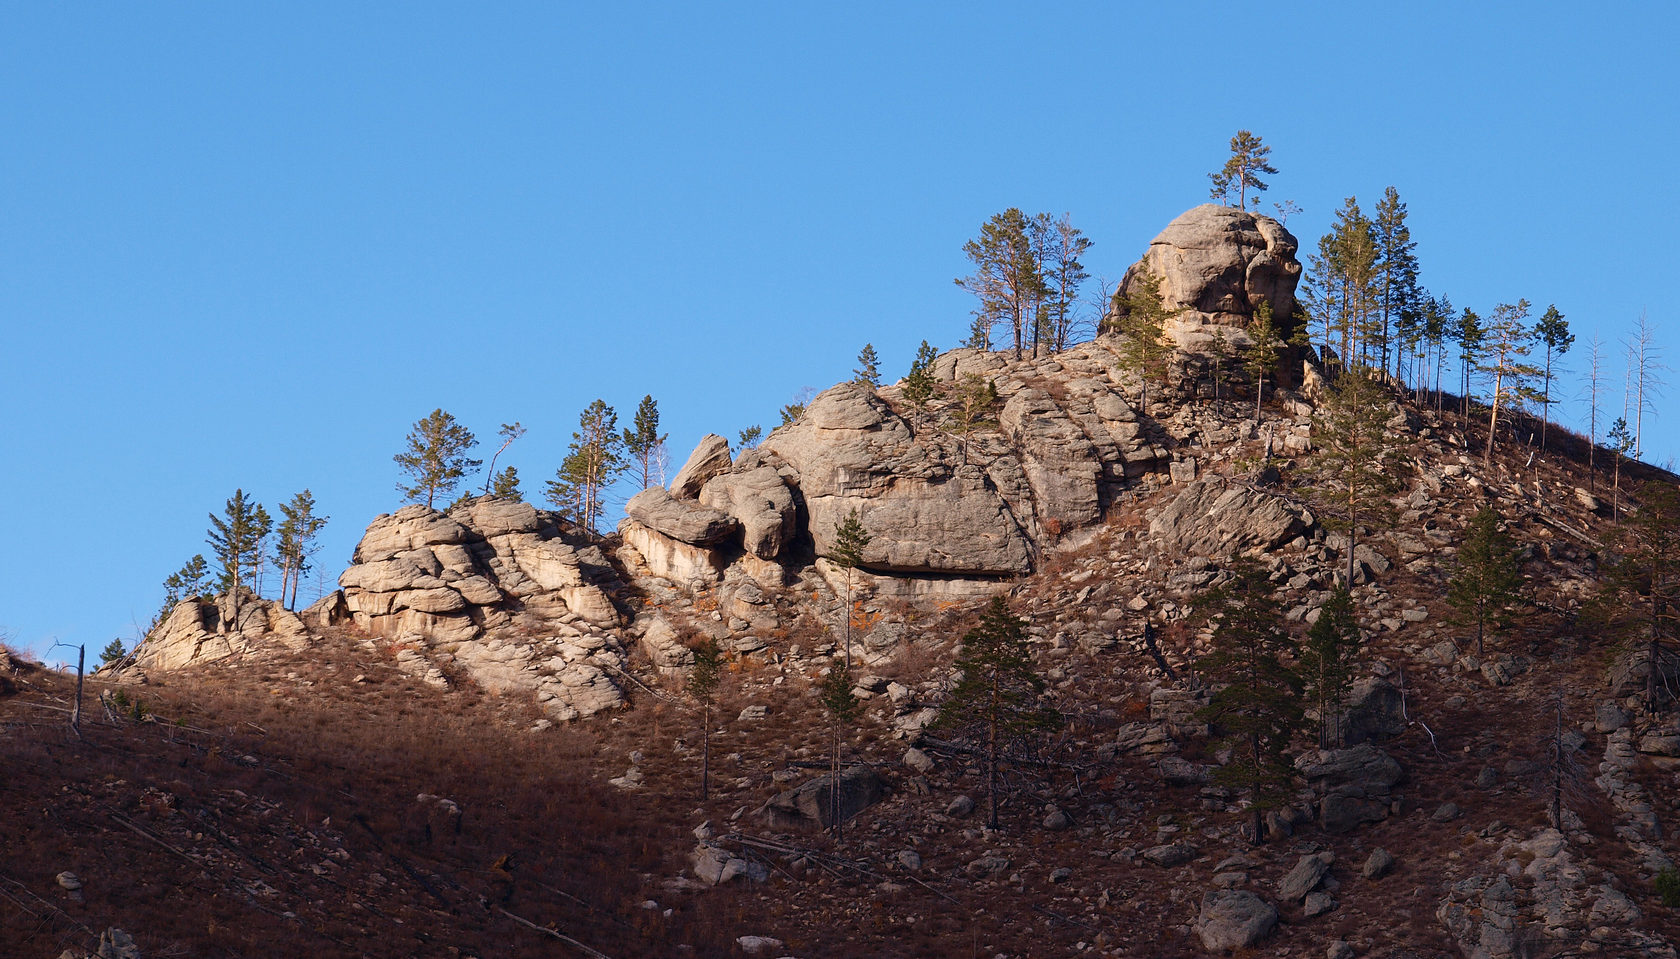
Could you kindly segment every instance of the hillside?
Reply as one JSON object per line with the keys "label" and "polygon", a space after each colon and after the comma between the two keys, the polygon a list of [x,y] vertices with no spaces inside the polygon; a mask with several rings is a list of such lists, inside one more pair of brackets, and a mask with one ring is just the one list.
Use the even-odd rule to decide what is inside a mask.
{"label": "hillside", "polygon": [[[704,440],[669,486],[636,496],[618,533],[600,540],[531,505],[486,496],[442,512],[413,505],[372,521],[337,592],[300,614],[260,599],[186,599],[123,667],[93,677],[79,735],[64,725],[73,679],[22,668],[1,697],[9,858],[0,867],[0,922],[19,956],[92,948],[105,928],[125,929],[146,956],[407,955],[1192,956],[1226,951],[1275,956],[1672,956],[1680,925],[1654,885],[1673,857],[1662,821],[1680,805],[1672,700],[1648,712],[1639,658],[1585,616],[1630,528],[1585,464],[1585,443],[1558,430],[1544,454],[1508,437],[1484,460],[1485,418],[1386,389],[1385,428],[1403,451],[1391,522],[1356,528],[1352,593],[1365,639],[1339,749],[1296,737],[1290,801],[1265,815],[1271,838],[1252,844],[1242,796],[1212,778],[1226,754],[1194,713],[1209,695],[1195,668],[1213,638],[1191,615],[1196,599],[1232,580],[1238,553],[1259,561],[1298,642],[1348,568],[1348,536],[1329,529],[1308,469],[1321,442],[1325,363],[1300,355],[1257,411],[1252,380],[1215,374],[1209,343],[1243,340],[1257,305],[1294,297],[1296,240],[1267,218],[1207,205],[1176,220],[1146,254],[1173,312],[1170,388],[1144,393],[1114,335],[1041,357],[961,349],[933,363],[934,396],[914,403],[903,387],[834,386],[756,448],[733,456],[721,437]],[[976,751],[927,728],[952,686],[960,641],[994,594],[1027,620],[1033,660],[1066,726],[1007,768],[1000,829],[984,826],[984,775]],[[1445,597],[1471,515],[1492,506],[1521,549],[1528,613],[1478,651]],[[852,656],[863,717],[845,733],[845,834],[835,839],[812,789],[828,769],[830,730],[815,693],[835,653]],[[711,743],[711,795],[700,799],[698,717],[682,683],[701,639],[728,653]],[[1547,826],[1547,748],[1561,738],[1574,762],[1560,831]],[[835,531],[855,514],[869,533],[854,571],[836,563]],[[1621,479],[1636,490],[1676,478],[1636,464]]]}

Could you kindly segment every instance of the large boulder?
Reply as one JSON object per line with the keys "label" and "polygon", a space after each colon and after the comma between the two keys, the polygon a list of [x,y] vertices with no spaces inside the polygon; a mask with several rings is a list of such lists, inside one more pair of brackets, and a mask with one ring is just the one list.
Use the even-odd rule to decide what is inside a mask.
{"label": "large boulder", "polygon": [[738,522],[742,531],[743,547],[756,558],[769,559],[777,557],[796,531],[797,506],[792,493],[778,471],[768,466],[756,466],[751,468],[719,474],[708,480],[700,491],[699,500],[702,505],[724,513]]}
{"label": "large boulder", "polygon": [[708,480],[731,466],[731,455],[728,440],[716,434],[707,434],[700,442],[674,478],[671,485],[672,495],[680,499],[694,499]]}
{"label": "large boulder", "polygon": [[1167,507],[1154,515],[1150,523],[1150,534],[1164,550],[1180,555],[1224,556],[1253,549],[1273,550],[1308,530],[1316,520],[1311,512],[1269,492],[1227,482],[1218,476],[1190,482]]}
{"label": "large boulder", "polygon": [[[834,823],[831,806],[831,776],[821,776],[779,794],[770,800],[763,809],[767,822],[774,829],[826,829]],[[859,765],[845,768],[839,773],[837,802],[840,821],[844,822],[884,797],[886,789],[884,781],[868,766]]]}
{"label": "large boulder", "polygon": [[1211,951],[1245,949],[1260,941],[1274,929],[1279,918],[1276,908],[1253,893],[1243,890],[1226,889],[1207,892],[1202,899],[1195,929],[1204,947]]}
{"label": "large boulder", "polygon": [[1282,224],[1269,217],[1241,209],[1208,203],[1190,209],[1173,220],[1152,242],[1139,263],[1129,269],[1119,289],[1122,296],[1133,293],[1144,265],[1159,278],[1163,305],[1215,325],[1244,326],[1261,302],[1269,303],[1279,322],[1286,322],[1296,309],[1295,290],[1303,269],[1296,257],[1299,242]]}
{"label": "large boulder", "polygon": [[243,587],[237,611],[230,592],[214,597],[190,597],[179,601],[161,623],[134,649],[133,666],[145,675],[233,659],[242,659],[271,652],[304,649],[310,644],[310,634],[301,617],[277,601],[259,598]]}
{"label": "large boulder", "polygon": [[707,546],[719,543],[741,528],[739,522],[723,511],[676,498],[664,488],[656,486],[645,490],[630,499],[625,508],[626,515],[631,519],[666,536],[694,545]]}
{"label": "large boulder", "polygon": [[1320,821],[1325,830],[1332,833],[1347,833],[1364,824],[1381,821],[1389,815],[1391,789],[1404,778],[1404,770],[1396,760],[1367,741],[1353,748],[1311,751],[1297,758],[1296,766],[1303,776],[1323,798],[1320,803]]}

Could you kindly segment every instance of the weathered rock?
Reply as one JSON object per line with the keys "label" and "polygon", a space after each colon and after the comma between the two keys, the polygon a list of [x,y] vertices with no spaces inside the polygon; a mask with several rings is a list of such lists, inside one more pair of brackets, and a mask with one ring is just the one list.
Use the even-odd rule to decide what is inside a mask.
{"label": "weathered rock", "polygon": [[707,481],[731,465],[730,447],[727,438],[714,434],[709,434],[702,438],[683,466],[674,477],[670,487],[672,495],[680,499],[695,499]]}
{"label": "weathered rock", "polygon": [[699,499],[703,505],[724,512],[737,521],[742,531],[742,543],[747,552],[760,559],[772,559],[778,556],[796,531],[797,505],[792,493],[778,471],[766,465],[749,469],[722,473],[708,480],[700,492]]}
{"label": "weathered rock", "polygon": [[1142,856],[1151,863],[1166,868],[1176,867],[1192,861],[1200,855],[1200,850],[1195,846],[1186,842],[1162,844],[1144,850]]}
{"label": "weathered rock", "polygon": [[628,518],[619,525],[619,532],[625,545],[636,551],[652,575],[680,585],[701,584],[713,584],[722,581],[725,564],[724,558],[714,551],[669,537]]}
{"label": "weathered rock", "polygon": [[1215,890],[1204,894],[1195,926],[1196,931],[1205,949],[1216,951],[1247,948],[1260,941],[1275,928],[1278,918],[1277,909],[1251,892],[1240,890]]}
{"label": "weathered rock", "polygon": [[243,589],[235,626],[235,611],[230,593],[215,598],[191,597],[180,601],[159,626],[134,649],[131,669],[144,673],[159,673],[217,662],[242,659],[271,652],[307,649],[311,638],[302,618],[276,601],[262,599]]}
{"label": "weathered rock", "polygon": [[1365,823],[1380,821],[1388,816],[1389,790],[1403,778],[1404,772],[1398,762],[1369,743],[1348,749],[1312,751],[1298,757],[1296,765],[1306,779],[1325,795],[1320,804],[1320,822],[1326,831],[1334,833],[1348,832]]}
{"label": "weathered rock", "polygon": [[1072,529],[1095,522],[1100,516],[1099,484],[1102,476],[1102,463],[1086,434],[1074,423],[1048,393],[1033,387],[1019,391],[1005,403],[999,422],[1002,432],[1017,445],[1039,520],[1061,529]]}
{"label": "weathered rock", "polygon": [[[833,824],[830,799],[831,776],[822,776],[776,795],[762,809],[772,829],[825,829]],[[840,771],[837,801],[840,821],[848,820],[885,796],[885,782],[867,766],[852,766]]]}
{"label": "weathered rock", "polygon": [[1406,727],[1402,695],[1399,689],[1384,679],[1377,677],[1366,677],[1355,682],[1344,702],[1342,725],[1344,740],[1350,747],[1367,742],[1380,742],[1400,734]]}
{"label": "weathered rock", "polygon": [[1268,492],[1225,483],[1220,477],[1210,477],[1189,484],[1170,504],[1151,518],[1150,534],[1162,548],[1178,555],[1222,556],[1251,549],[1272,550],[1305,532],[1316,521],[1312,513]]}
{"label": "weathered rock", "polygon": [[1396,863],[1395,859],[1386,849],[1378,847],[1371,852],[1361,869],[1361,874],[1364,878],[1373,880],[1382,877],[1391,871]]}
{"label": "weathered rock", "polygon": [[1327,875],[1335,859],[1334,852],[1322,852],[1315,854],[1303,856],[1291,870],[1280,882],[1278,888],[1278,898],[1285,902],[1301,900],[1309,893],[1316,889]]}
{"label": "weathered rock", "polygon": [[954,818],[961,818],[969,815],[975,810],[975,801],[967,795],[958,795],[952,799],[945,810],[945,814]]}
{"label": "weathered rock", "polygon": [[727,513],[687,500],[675,499],[664,487],[654,486],[634,495],[625,506],[626,517],[665,536],[696,546],[714,545],[726,539],[740,528],[739,522]]}

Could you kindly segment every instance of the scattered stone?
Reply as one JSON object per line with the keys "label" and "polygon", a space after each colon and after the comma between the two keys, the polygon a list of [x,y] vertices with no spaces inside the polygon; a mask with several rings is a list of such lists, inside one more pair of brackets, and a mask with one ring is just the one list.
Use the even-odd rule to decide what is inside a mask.
{"label": "scattered stone", "polygon": [[1326,959],[1355,959],[1357,954],[1352,945],[1344,940],[1333,940],[1326,949]]}
{"label": "scattered stone", "polygon": [[1334,910],[1339,903],[1328,892],[1314,892],[1306,895],[1303,907],[1303,916],[1310,919]]}
{"label": "scattered stone", "polygon": [[1251,892],[1240,890],[1216,890],[1204,894],[1195,927],[1205,949],[1216,951],[1247,948],[1260,941],[1276,927],[1278,916],[1276,908]]}
{"label": "scattered stone", "polygon": [[924,775],[931,772],[935,768],[936,764],[933,758],[921,749],[914,747],[909,747],[903,757],[904,765]]}
{"label": "scattered stone", "polygon": [[1485,790],[1494,788],[1498,784],[1499,778],[1497,770],[1491,766],[1483,768],[1478,774],[1475,781],[1475,785],[1479,788]]}
{"label": "scattered stone", "polygon": [[1334,853],[1327,851],[1301,857],[1297,864],[1280,882],[1278,888],[1278,899],[1287,902],[1300,900],[1317,888],[1327,874],[1335,859]]}
{"label": "scattered stone", "polygon": [[1192,861],[1200,855],[1200,850],[1194,845],[1187,843],[1174,843],[1154,846],[1143,851],[1142,856],[1151,863],[1164,868],[1176,867]]}
{"label": "scattered stone", "polygon": [[778,939],[760,936],[749,935],[736,938],[737,943],[744,952],[750,957],[770,956],[784,948],[784,942]]}
{"label": "scattered stone", "polygon": [[[833,824],[830,796],[832,778],[824,775],[781,793],[767,802],[762,810],[771,827],[779,829],[827,829]],[[837,804],[841,822],[846,821],[883,798],[886,790],[885,782],[868,766],[855,765],[840,771]]]}
{"label": "scattered stone", "polygon": [[1454,803],[1449,801],[1441,805],[1430,817],[1432,821],[1439,823],[1448,822],[1460,817],[1462,813],[1461,809]]}
{"label": "scattered stone", "polygon": [[1628,725],[1629,721],[1629,716],[1620,706],[1613,702],[1603,702],[1596,708],[1594,724],[1596,731],[1602,734],[1607,734],[1619,730]]}
{"label": "scattered stone", "polygon": [[767,706],[760,704],[746,706],[738,716],[738,721],[743,722],[757,721],[766,718],[768,711]]}
{"label": "scattered stone", "polygon": [[923,866],[923,859],[917,851],[910,849],[906,849],[896,853],[896,860],[902,868],[912,872],[919,871]]}
{"label": "scattered stone", "polygon": [[1062,831],[1070,828],[1073,824],[1071,817],[1059,807],[1052,805],[1047,810],[1042,822],[1043,828],[1050,831]]}
{"label": "scattered stone", "polygon": [[1380,847],[1373,850],[1364,863],[1361,870],[1362,876],[1369,880],[1375,880],[1388,874],[1396,864],[1396,859],[1385,849]]}
{"label": "scattered stone", "polygon": [[1052,870],[1049,876],[1049,881],[1054,884],[1059,884],[1065,882],[1073,876],[1073,869],[1066,867],[1059,867]]}
{"label": "scattered stone", "polygon": [[961,818],[969,815],[975,810],[975,801],[967,795],[958,795],[951,800],[945,811],[946,815],[956,818]]}
{"label": "scattered stone", "polygon": [[68,891],[77,891],[83,888],[83,881],[73,872],[65,871],[58,874],[56,877],[57,884],[62,888]]}

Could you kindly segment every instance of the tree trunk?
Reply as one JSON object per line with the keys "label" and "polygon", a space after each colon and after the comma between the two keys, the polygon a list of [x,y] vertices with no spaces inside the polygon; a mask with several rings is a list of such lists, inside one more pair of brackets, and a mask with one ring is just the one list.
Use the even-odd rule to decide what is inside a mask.
{"label": "tree trunk", "polygon": [[710,704],[706,702],[703,706],[703,739],[702,762],[702,793],[701,798],[704,802],[709,797],[709,756],[710,734]]}

